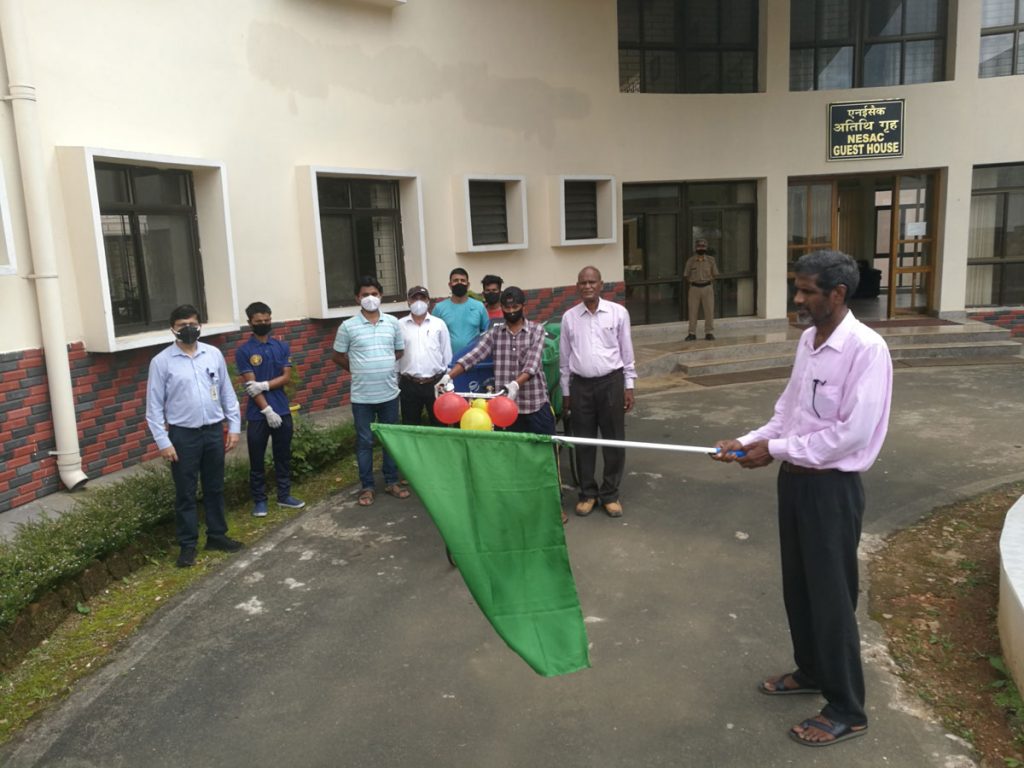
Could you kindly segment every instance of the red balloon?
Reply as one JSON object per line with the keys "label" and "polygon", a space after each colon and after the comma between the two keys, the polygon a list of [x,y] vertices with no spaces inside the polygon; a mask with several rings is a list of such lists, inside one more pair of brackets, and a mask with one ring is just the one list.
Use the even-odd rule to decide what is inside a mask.
{"label": "red balloon", "polygon": [[460,421],[463,414],[470,406],[466,400],[453,392],[448,392],[435,399],[433,408],[434,414],[441,423],[450,425]]}
{"label": "red balloon", "polygon": [[503,428],[511,426],[516,420],[519,414],[517,404],[511,399],[505,396],[501,396],[491,400],[488,407],[488,412],[494,425]]}

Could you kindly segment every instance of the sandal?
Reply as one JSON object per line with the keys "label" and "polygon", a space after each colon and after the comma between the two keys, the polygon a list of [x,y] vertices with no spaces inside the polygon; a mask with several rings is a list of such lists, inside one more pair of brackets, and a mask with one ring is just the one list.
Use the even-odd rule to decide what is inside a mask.
{"label": "sandal", "polygon": [[[780,675],[776,677],[765,680],[758,684],[758,691],[763,694],[772,696],[785,695],[808,694],[821,694],[820,689],[814,686],[810,686],[802,685],[796,678],[796,672],[793,672]],[[786,686],[786,680],[790,680],[795,684],[795,688]]]}
{"label": "sandal", "polygon": [[[789,731],[789,738],[805,746],[814,747],[822,747],[834,745],[840,742],[865,735],[868,725],[854,726],[830,720],[820,715],[807,719]],[[801,734],[812,728],[829,735],[834,738],[821,741],[808,740]],[[797,727],[804,729],[799,733],[793,729]]]}
{"label": "sandal", "polygon": [[373,504],[375,500],[375,491],[372,489],[363,489],[358,495],[357,501],[360,506],[369,506]]}
{"label": "sandal", "polygon": [[411,495],[409,490],[397,483],[385,487],[385,492],[394,497],[400,499],[406,499]]}

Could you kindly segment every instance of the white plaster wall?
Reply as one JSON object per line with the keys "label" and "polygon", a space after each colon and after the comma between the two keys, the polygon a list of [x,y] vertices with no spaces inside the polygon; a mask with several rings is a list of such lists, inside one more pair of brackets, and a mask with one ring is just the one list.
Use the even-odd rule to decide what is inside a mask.
{"label": "white plaster wall", "polygon": [[[414,0],[392,9],[346,0],[259,0],[213,3],[203,0],[52,0],[25,4],[54,217],[69,340],[82,337],[82,313],[92,311],[97,297],[81,294],[73,278],[56,146],[87,146],[222,161],[228,173],[230,213],[241,308],[257,296],[271,304],[278,319],[305,317],[315,297],[308,296],[305,270],[312,269],[297,187],[299,165],[402,170],[421,178],[427,274],[420,274],[419,260],[406,255],[407,279],[442,292],[451,266],[465,265],[474,281],[491,271],[527,288],[573,283],[580,265],[595,262],[609,281],[622,279],[621,244],[553,249],[546,177],[555,174],[611,174],[617,183],[664,180],[758,179],[769,197],[759,204],[760,308],[771,318],[785,313],[786,182],[789,176],[948,168],[951,187],[939,227],[944,274],[937,293],[939,311],[962,311],[971,169],[975,163],[1024,162],[1024,76],[977,80],[979,0],[959,2],[956,81],[901,87],[801,93],[788,92],[789,2],[762,2],[766,94],[696,96],[618,93],[616,0],[519,0],[503,3],[474,0]],[[520,251],[456,255],[454,249],[452,177],[464,174],[523,174],[527,180],[530,248]],[[880,99],[906,98],[905,158],[839,163],[825,161],[827,102]],[[0,351],[38,346],[30,285],[21,277],[0,277],[0,305],[17,309],[15,332],[0,340]],[[0,107],[0,150],[12,158],[9,107]],[[15,221],[16,242],[24,253],[24,226]],[[25,254],[18,269],[24,275],[30,262]]]}

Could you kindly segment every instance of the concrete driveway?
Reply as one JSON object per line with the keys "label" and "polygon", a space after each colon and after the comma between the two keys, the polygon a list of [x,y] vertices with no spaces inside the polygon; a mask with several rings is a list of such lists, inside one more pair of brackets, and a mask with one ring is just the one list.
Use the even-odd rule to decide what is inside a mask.
{"label": "concrete driveway", "polygon": [[[345,494],[315,506],[162,610],[114,660],[0,755],[2,765],[64,768],[164,766],[482,767],[703,766],[969,766],[968,749],[929,720],[892,674],[879,627],[862,615],[871,726],[866,738],[816,751],[791,743],[785,731],[822,706],[813,696],[768,699],[754,690],[760,677],[792,668],[778,572],[773,468],[748,471],[691,455],[632,450],[628,459],[623,519],[571,517],[566,533],[592,648],[592,669],[552,680],[538,677],[497,639],[445,557],[439,536],[417,499],[402,502],[382,494],[372,508],[360,508]],[[940,503],[1024,476],[1024,367],[1009,365],[898,370],[890,436],[880,460],[865,478],[869,498],[864,550]],[[783,380],[705,389],[692,385],[641,394],[626,433],[634,440],[702,444],[737,435],[767,420]]]}

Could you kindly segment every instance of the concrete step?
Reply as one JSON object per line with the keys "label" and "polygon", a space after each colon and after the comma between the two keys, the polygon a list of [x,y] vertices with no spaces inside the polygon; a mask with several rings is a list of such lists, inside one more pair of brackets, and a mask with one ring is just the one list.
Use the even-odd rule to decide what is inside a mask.
{"label": "concrete step", "polygon": [[1022,345],[1016,341],[1006,340],[1004,341],[978,341],[948,342],[943,344],[909,345],[890,345],[890,352],[893,360],[931,357],[958,358],[1004,356],[1008,357],[1021,355]]}
{"label": "concrete step", "polygon": [[[1021,356],[1022,345],[1014,341],[972,341],[968,342],[948,342],[944,344],[918,344],[890,347],[889,351],[894,360],[940,357],[947,359],[966,359],[976,357],[1008,357]],[[687,356],[680,359],[674,371],[691,379],[700,376],[714,376],[773,368],[782,368],[793,365],[793,352],[778,352],[773,354],[759,354],[746,357],[729,357],[692,360]]]}
{"label": "concrete step", "polygon": [[680,362],[675,370],[689,378],[703,376],[743,372],[771,368],[779,368],[792,365],[794,354],[783,354],[736,359],[714,360],[694,362]]}
{"label": "concrete step", "polygon": [[983,325],[979,327],[949,326],[910,329],[903,328],[883,329],[880,334],[891,346],[941,344],[980,341],[1001,341],[1011,339],[1010,330]]}
{"label": "concrete step", "polygon": [[[741,327],[716,330],[717,340],[684,342],[684,328],[680,325],[674,329],[675,335],[650,333],[639,343],[635,342],[639,376],[653,376],[677,372],[689,378],[730,374],[748,371],[783,368],[792,364],[801,329],[775,322],[756,329]],[[1024,346],[1012,339],[1009,331],[982,323],[969,321],[958,325],[924,326],[890,326],[877,329],[889,345],[894,361],[931,358],[962,359],[973,357],[1011,357],[1024,355]]]}

